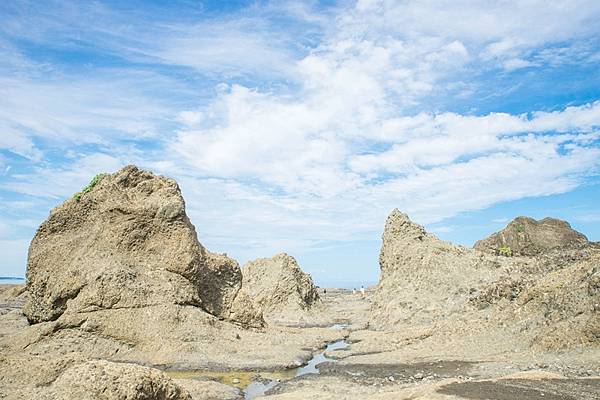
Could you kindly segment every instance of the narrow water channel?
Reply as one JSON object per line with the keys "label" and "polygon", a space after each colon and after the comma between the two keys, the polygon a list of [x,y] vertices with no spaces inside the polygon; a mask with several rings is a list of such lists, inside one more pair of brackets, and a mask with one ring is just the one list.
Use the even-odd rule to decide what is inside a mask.
{"label": "narrow water channel", "polygon": [[[334,362],[337,360],[326,357],[325,353],[330,351],[348,348],[348,343],[344,340],[339,340],[326,346],[325,350],[317,354],[310,359],[306,365],[290,371],[293,372],[293,377],[297,377],[308,374],[318,374],[319,372],[318,365],[327,362]],[[247,386],[244,391],[244,398],[247,400],[251,400],[263,395],[267,391],[273,388],[279,384],[281,380],[266,380],[262,381],[254,381]]]}
{"label": "narrow water channel", "polygon": [[[324,355],[328,352],[340,349],[344,349],[349,346],[345,339],[329,343],[324,350],[316,354],[303,366],[292,369],[270,372],[242,371],[175,371],[167,372],[172,378],[189,379],[199,378],[204,379],[213,379],[222,383],[242,389],[245,400],[251,400],[263,395],[269,390],[273,388],[282,382],[301,376],[309,374],[319,374],[318,365],[327,362],[336,362],[336,359],[329,358]],[[346,323],[337,323],[328,328],[337,330],[346,329],[349,325]]]}

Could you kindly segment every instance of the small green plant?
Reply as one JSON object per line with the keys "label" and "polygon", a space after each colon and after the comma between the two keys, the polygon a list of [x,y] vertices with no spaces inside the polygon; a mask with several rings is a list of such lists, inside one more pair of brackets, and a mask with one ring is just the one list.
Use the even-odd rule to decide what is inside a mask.
{"label": "small green plant", "polygon": [[507,257],[511,257],[512,255],[512,251],[510,247],[508,246],[503,246],[498,249],[498,254],[501,256]]}
{"label": "small green plant", "polygon": [[516,231],[519,233],[523,233],[525,230],[524,226],[519,224],[519,225],[516,226]]}
{"label": "small green plant", "polygon": [[105,173],[99,173],[101,174],[97,174],[83,190],[74,194],[73,198],[78,202],[81,200],[82,195],[91,192],[94,187],[108,174]]}

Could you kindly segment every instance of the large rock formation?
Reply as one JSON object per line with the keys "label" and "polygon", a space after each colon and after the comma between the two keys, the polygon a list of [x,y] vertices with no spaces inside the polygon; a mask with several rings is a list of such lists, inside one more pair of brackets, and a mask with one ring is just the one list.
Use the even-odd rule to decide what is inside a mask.
{"label": "large rock formation", "polygon": [[579,249],[585,247],[589,243],[586,237],[582,234],[572,229],[568,222],[552,218],[545,218],[538,221],[534,219],[522,216],[516,218],[511,222],[502,230],[485,239],[478,241],[474,246],[475,249],[494,254],[498,254],[502,248],[507,249],[512,255],[535,256],[557,249]]}
{"label": "large rock formation", "polygon": [[511,323],[516,329],[531,335],[531,344],[545,349],[551,349],[591,345],[600,345],[600,252],[593,252],[590,257],[582,259],[555,271],[550,272],[535,279],[515,300],[507,310],[502,317]]}
{"label": "large rock formation", "polygon": [[373,298],[373,308],[371,326],[378,329],[391,329],[399,325],[409,323],[426,323],[461,310],[467,305],[468,298],[459,295],[472,291],[483,282],[495,280],[500,273],[500,267],[504,260],[489,256],[443,241],[425,231],[423,227],[411,221],[407,215],[395,209],[387,219],[383,236],[383,242],[380,254],[380,281]]}
{"label": "large rock formation", "polygon": [[[600,342],[600,291],[598,287],[598,264],[600,252],[581,235],[571,230],[566,223],[546,219],[538,223],[533,220],[519,218],[504,231],[506,235],[498,234],[484,244],[475,247],[487,250],[469,249],[439,240],[398,210],[394,210],[387,219],[380,257],[381,276],[373,301],[371,326],[377,329],[391,330],[416,324],[430,325],[441,323],[449,333],[465,320],[471,321],[463,329],[471,330],[482,329],[490,331],[498,327],[514,326],[513,332],[503,332],[527,339],[530,345],[546,348],[560,348]],[[537,254],[537,256],[501,256],[490,250],[500,245],[513,246],[516,254]],[[523,233],[521,227],[517,233],[515,225],[524,221],[532,222],[532,227],[524,227],[526,241],[515,236]],[[556,252],[557,249],[578,250],[575,254]],[[552,250],[551,256],[543,252]]]}
{"label": "large rock formation", "polygon": [[[189,305],[199,307],[220,318],[229,318],[242,282],[241,273],[237,262],[223,255],[210,253],[198,242],[195,230],[185,213],[185,205],[177,183],[173,180],[128,166],[113,175],[98,175],[84,191],[52,210],[49,217],[39,228],[30,246],[27,271],[27,288],[30,296],[24,312],[31,323],[55,320],[65,313],[86,313],[103,310],[133,309],[166,304]],[[238,317],[244,317],[238,309]]]}
{"label": "large rock formation", "polygon": [[298,312],[308,311],[319,303],[319,296],[311,277],[301,270],[296,260],[288,254],[280,253],[271,258],[261,258],[247,263],[242,269],[243,279],[242,290],[260,309],[267,320],[271,320],[276,316],[287,313],[298,315]]}

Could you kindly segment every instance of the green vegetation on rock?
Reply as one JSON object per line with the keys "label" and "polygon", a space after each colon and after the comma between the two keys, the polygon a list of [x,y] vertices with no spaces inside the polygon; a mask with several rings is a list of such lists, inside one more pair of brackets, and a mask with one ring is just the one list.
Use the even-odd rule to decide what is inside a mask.
{"label": "green vegetation on rock", "polygon": [[512,252],[511,248],[507,246],[503,246],[498,249],[498,254],[501,256],[510,257],[513,255]]}
{"label": "green vegetation on rock", "polygon": [[81,200],[82,195],[91,192],[91,190],[108,174],[104,173],[99,173],[101,174],[97,174],[83,190],[74,194],[73,198],[78,202]]}

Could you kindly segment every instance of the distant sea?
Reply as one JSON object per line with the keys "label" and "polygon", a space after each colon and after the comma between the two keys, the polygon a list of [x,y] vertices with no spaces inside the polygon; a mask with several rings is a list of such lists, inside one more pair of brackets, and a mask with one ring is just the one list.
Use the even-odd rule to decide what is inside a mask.
{"label": "distant sea", "polygon": [[14,277],[4,277],[0,276],[0,285],[3,284],[23,284],[25,283],[25,279],[24,278]]}
{"label": "distant sea", "polygon": [[350,289],[350,290],[354,288],[358,289],[362,286],[367,287],[376,285],[378,283],[375,281],[356,281],[334,280],[316,280],[315,284],[322,288],[335,288]]}

